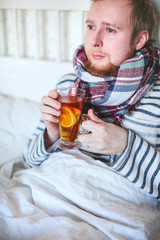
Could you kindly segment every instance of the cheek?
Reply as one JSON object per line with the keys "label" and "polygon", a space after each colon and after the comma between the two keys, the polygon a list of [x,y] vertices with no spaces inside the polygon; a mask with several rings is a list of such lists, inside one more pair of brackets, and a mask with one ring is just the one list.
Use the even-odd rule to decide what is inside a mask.
{"label": "cheek", "polygon": [[89,60],[90,57],[90,53],[89,55],[90,48],[88,44],[84,44],[84,48],[86,55]]}
{"label": "cheek", "polygon": [[84,47],[86,51],[87,51],[89,47],[90,39],[88,35],[86,34],[84,38]]}
{"label": "cheek", "polygon": [[87,31],[85,34],[84,39],[84,46],[86,50],[89,50],[92,46],[94,39],[94,33],[90,31],[91,32]]}
{"label": "cheek", "polygon": [[118,45],[120,46],[116,46],[116,49],[115,47],[114,52],[112,52],[110,56],[111,56],[111,61],[114,65],[119,66],[126,60],[131,57],[133,56],[134,52],[135,51],[130,49],[132,48],[129,46],[128,47],[125,45]]}

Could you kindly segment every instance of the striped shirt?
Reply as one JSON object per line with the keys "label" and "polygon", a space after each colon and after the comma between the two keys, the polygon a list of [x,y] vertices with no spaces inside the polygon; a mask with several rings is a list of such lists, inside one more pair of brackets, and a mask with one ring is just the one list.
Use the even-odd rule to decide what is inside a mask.
{"label": "striped shirt", "polygon": [[[107,156],[102,155],[98,154],[94,154],[87,152],[85,153],[92,156],[96,159],[100,159],[120,174],[156,198],[160,200],[160,120],[160,77],[148,92],[140,101],[140,103],[133,115],[130,116],[126,115],[123,123],[123,127],[127,130],[127,143],[126,147],[121,155]],[[40,123],[29,141],[24,153],[24,160],[29,167],[38,166],[44,161],[48,158],[51,153],[50,149],[45,149],[44,138],[45,126],[44,122],[40,119]],[[67,83],[72,85],[75,80],[74,74],[70,75],[66,75],[61,81],[58,85],[58,87],[63,85]],[[52,152],[56,151],[56,143],[52,147]]]}

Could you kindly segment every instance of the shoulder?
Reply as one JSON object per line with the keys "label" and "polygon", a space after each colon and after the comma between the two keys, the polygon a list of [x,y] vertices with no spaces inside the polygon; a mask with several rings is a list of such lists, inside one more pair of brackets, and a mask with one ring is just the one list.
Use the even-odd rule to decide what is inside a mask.
{"label": "shoulder", "polygon": [[131,130],[140,136],[148,142],[154,146],[160,147],[159,143],[160,141],[159,137],[160,135],[160,121],[159,123],[160,115],[160,78],[156,80],[154,84],[146,94],[140,101],[140,103],[136,110],[131,116],[126,115],[122,126],[126,128]]}
{"label": "shoulder", "polygon": [[60,79],[56,86],[56,88],[59,88],[68,87],[72,86],[77,79],[77,78],[76,74],[72,73],[68,73],[68,74],[63,75]]}

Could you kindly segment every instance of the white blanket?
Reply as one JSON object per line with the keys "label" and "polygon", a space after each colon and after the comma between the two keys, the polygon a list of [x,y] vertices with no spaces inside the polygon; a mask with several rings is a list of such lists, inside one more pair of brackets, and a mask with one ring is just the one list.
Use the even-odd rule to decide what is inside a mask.
{"label": "white blanket", "polygon": [[6,96],[0,95],[0,201],[0,240],[102,240],[160,240],[160,210],[158,202],[142,190],[136,188],[132,183],[120,176],[109,168],[104,163],[95,160],[83,154],[77,150],[61,152],[52,154],[40,167],[29,169],[25,168],[23,164],[22,155],[29,138],[38,124],[40,116],[39,104],[20,99],[12,98]]}
{"label": "white blanket", "polygon": [[0,170],[0,239],[5,240],[48,240],[52,239],[77,240],[109,240],[107,239],[116,240],[156,240],[160,239],[160,211],[158,202],[142,190],[138,189],[131,183],[110,169],[103,163],[85,155],[76,150],[59,152],[50,155],[49,159],[44,162],[41,166],[30,169],[24,168],[22,161],[22,157],[13,159],[3,164]]}

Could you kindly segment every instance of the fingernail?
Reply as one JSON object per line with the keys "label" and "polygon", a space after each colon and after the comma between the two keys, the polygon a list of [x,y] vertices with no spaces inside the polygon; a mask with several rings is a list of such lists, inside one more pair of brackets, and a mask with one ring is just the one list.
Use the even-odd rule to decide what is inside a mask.
{"label": "fingernail", "polygon": [[59,119],[55,119],[55,123],[58,123],[59,121]]}
{"label": "fingernail", "polygon": [[60,116],[61,112],[60,111],[56,111],[56,115],[59,116]]}
{"label": "fingernail", "polygon": [[61,104],[57,104],[56,107],[58,109],[62,108],[61,107]]}

